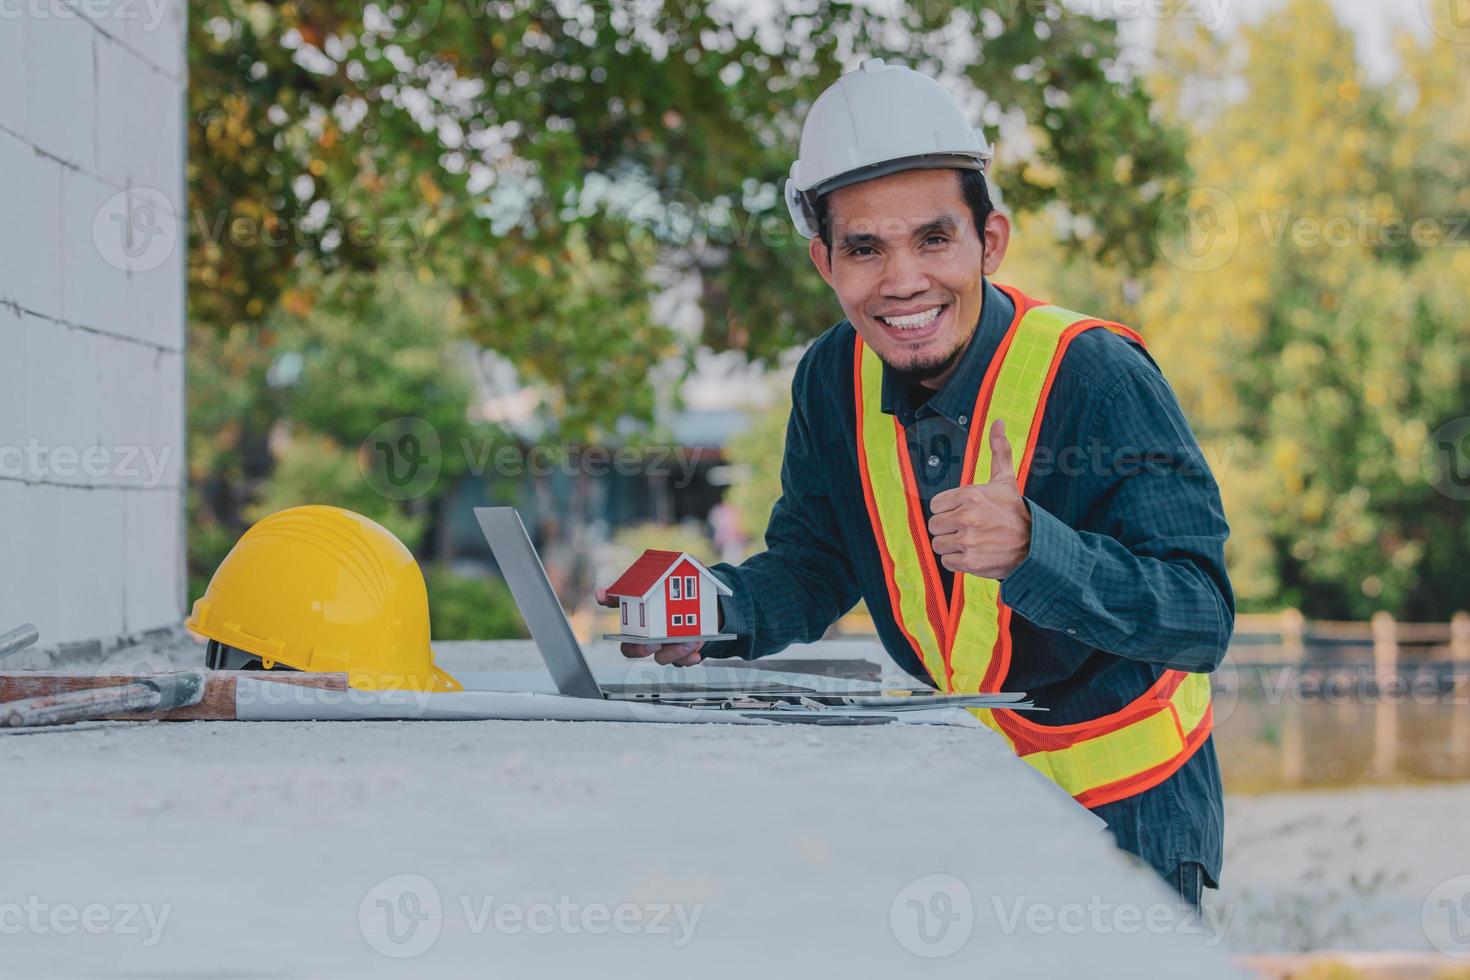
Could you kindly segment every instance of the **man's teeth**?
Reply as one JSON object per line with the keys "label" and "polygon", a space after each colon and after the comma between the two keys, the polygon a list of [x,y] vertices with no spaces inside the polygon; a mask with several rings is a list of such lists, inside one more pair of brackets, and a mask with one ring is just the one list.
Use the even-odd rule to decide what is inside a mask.
{"label": "man's teeth", "polygon": [[886,324],[899,329],[916,329],[928,325],[942,312],[942,307],[935,307],[923,312],[900,317],[880,317]]}

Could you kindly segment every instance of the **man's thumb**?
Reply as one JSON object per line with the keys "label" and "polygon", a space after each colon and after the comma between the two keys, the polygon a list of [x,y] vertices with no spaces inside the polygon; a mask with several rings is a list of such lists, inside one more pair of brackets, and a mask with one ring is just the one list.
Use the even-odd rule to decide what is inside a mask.
{"label": "man's thumb", "polygon": [[991,452],[991,460],[990,483],[1017,483],[1011,446],[1005,434],[1003,420],[997,419],[993,424],[989,433],[989,441]]}

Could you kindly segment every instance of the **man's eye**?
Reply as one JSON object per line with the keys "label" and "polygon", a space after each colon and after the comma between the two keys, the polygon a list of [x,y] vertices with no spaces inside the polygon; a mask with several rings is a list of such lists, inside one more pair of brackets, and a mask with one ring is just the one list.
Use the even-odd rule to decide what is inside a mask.
{"label": "man's eye", "polygon": [[936,235],[926,237],[925,242],[926,244],[931,241],[946,242],[947,240],[944,236]]}
{"label": "man's eye", "polygon": [[871,252],[872,248],[869,246],[856,246],[848,253],[853,256],[858,256],[865,252]]}

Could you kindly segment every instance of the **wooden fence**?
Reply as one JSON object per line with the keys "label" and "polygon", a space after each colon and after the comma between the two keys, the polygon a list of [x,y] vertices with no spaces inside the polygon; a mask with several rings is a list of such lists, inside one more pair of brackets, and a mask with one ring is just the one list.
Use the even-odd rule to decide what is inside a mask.
{"label": "wooden fence", "polygon": [[1329,667],[1371,661],[1373,672],[1381,678],[1396,674],[1401,666],[1441,664],[1457,668],[1470,665],[1470,612],[1456,612],[1448,623],[1413,623],[1396,621],[1389,613],[1380,611],[1368,621],[1307,620],[1299,610],[1288,609],[1276,614],[1242,614],[1236,620],[1231,656],[1238,663],[1295,664],[1317,663]]}
{"label": "wooden fence", "polygon": [[[1448,623],[1401,623],[1385,612],[1376,613],[1369,622],[1308,620],[1297,610],[1289,609],[1277,614],[1238,615],[1230,658],[1236,668],[1230,683],[1274,677],[1358,677],[1363,682],[1347,685],[1359,707],[1368,709],[1372,733],[1372,755],[1367,768],[1370,777],[1388,779],[1396,773],[1405,737],[1401,706],[1425,702],[1423,682],[1428,681],[1428,700],[1449,711],[1449,728],[1435,744],[1450,772],[1470,772],[1470,709],[1461,686],[1470,671],[1470,612],[1457,612]],[[1324,700],[1320,693],[1308,698],[1279,683],[1275,695],[1282,703],[1279,762],[1285,786],[1301,785],[1315,769],[1305,734],[1305,704]]]}

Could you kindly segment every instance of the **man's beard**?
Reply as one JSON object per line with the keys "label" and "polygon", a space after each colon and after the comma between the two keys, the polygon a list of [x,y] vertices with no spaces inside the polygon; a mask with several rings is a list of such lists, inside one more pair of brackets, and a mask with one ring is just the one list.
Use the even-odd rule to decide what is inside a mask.
{"label": "man's beard", "polygon": [[957,363],[967,347],[967,342],[961,342],[949,353],[932,360],[914,362],[901,367],[885,362],[893,377],[897,380],[906,384],[919,384],[941,376]]}

